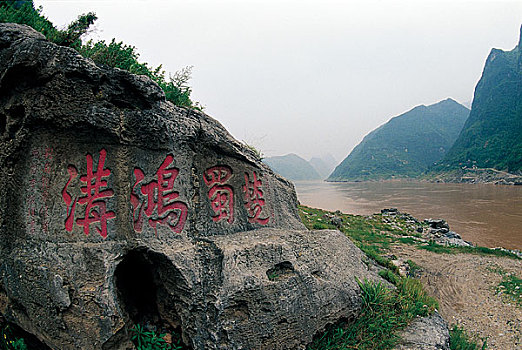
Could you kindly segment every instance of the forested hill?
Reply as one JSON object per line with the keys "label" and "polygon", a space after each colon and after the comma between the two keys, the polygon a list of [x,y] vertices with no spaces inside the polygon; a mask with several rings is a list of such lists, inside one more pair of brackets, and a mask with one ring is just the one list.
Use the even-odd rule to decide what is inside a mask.
{"label": "forested hill", "polygon": [[371,132],[362,140],[334,171],[327,180],[332,181],[349,181],[389,179],[396,177],[414,177],[420,175],[436,162],[442,159],[453,144],[458,136],[469,114],[470,110],[451,99],[447,99],[429,106],[418,106],[403,114],[393,118],[385,124]]}
{"label": "forested hill", "polygon": [[290,180],[298,181],[299,180],[318,180],[322,178],[319,174],[309,162],[295,154],[286,154],[288,155],[271,157],[263,159],[263,162],[269,166],[277,173]]}
{"label": "forested hill", "polygon": [[522,172],[522,31],[521,27],[521,37],[517,47],[507,52],[493,48],[486,61],[482,76],[476,87],[471,112],[469,118],[466,122],[460,135],[440,166],[436,170],[441,170],[465,167],[494,168],[511,172]]}

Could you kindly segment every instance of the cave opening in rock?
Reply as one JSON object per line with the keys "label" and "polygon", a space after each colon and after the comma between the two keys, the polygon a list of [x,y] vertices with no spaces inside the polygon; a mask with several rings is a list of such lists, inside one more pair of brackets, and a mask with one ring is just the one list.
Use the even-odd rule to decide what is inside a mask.
{"label": "cave opening in rock", "polygon": [[[182,334],[182,325],[180,311],[187,308],[183,301],[187,296],[186,283],[182,276],[165,255],[142,249],[130,251],[117,266],[114,277],[120,304],[129,320],[129,328],[135,325],[140,325],[148,330],[152,330],[159,334],[168,333],[173,339],[182,339],[185,344],[191,344],[186,334]],[[190,349],[185,345],[183,345],[182,349]]]}
{"label": "cave opening in rock", "polygon": [[159,315],[156,298],[157,294],[157,287],[154,278],[154,272],[152,264],[142,252],[136,251],[130,251],[118,266],[115,273],[116,284],[120,298],[125,309],[133,323],[138,324],[145,324],[150,323],[155,324],[159,322]]}

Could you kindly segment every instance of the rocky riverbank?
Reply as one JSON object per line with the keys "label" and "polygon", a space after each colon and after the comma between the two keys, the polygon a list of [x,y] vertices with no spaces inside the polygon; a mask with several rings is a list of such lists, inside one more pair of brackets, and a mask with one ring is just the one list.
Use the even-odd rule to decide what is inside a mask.
{"label": "rocky riverbank", "polygon": [[[429,294],[438,300],[440,306],[439,313],[451,326],[457,325],[464,328],[476,337],[477,343],[481,344],[487,338],[488,349],[519,349],[522,345],[522,317],[521,296],[522,282],[520,274],[522,270],[522,255],[520,251],[497,248],[493,249],[475,246],[469,242],[462,240],[458,234],[450,229],[450,225],[444,219],[418,219],[395,208],[381,210],[381,213],[367,216],[344,214],[339,211],[331,212],[301,206],[300,213],[305,224],[312,229],[332,228],[336,227],[350,238],[383,268],[387,268],[403,276],[415,277],[421,281]],[[508,279],[512,282],[510,290],[503,286]]]}

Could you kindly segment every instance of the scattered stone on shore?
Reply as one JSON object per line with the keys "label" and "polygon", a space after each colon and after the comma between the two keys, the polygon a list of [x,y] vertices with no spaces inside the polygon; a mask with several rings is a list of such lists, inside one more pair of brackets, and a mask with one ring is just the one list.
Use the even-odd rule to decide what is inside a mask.
{"label": "scattered stone on shore", "polygon": [[425,219],[423,222],[428,225],[429,228],[426,234],[426,237],[431,240],[442,245],[469,246],[473,246],[473,244],[462,239],[462,238],[457,232],[451,231],[449,225],[445,220],[441,219]]}
{"label": "scattered stone on shore", "polygon": [[511,253],[516,255],[521,258],[522,258],[522,251],[517,249],[508,249],[501,247],[496,247],[491,249],[498,250]]}
{"label": "scattered stone on shore", "polygon": [[[386,208],[381,210],[382,221],[385,223],[390,224],[392,229],[405,231],[405,229],[409,229],[413,232],[421,234],[422,236],[421,240],[427,241],[432,241],[441,245],[472,246],[473,244],[462,239],[462,238],[458,233],[451,231],[448,223],[443,219],[426,219],[421,222],[410,214],[401,212],[396,208]],[[399,221],[404,221],[404,223],[399,223]]]}
{"label": "scattered stone on shore", "polygon": [[431,219],[425,219],[424,222],[429,225],[430,228],[435,229],[440,229],[445,228],[449,229],[449,226],[445,220],[441,219],[433,219],[429,218]]}
{"label": "scattered stone on shore", "polygon": [[[428,242],[431,241],[440,245],[447,246],[452,246],[471,247],[475,245],[473,243],[462,239],[461,235],[456,232],[451,230],[449,224],[443,219],[432,219],[434,218],[425,219],[421,222],[410,214],[401,212],[396,208],[390,208],[388,209],[381,209],[382,221],[391,225],[394,230],[398,228],[404,230],[404,227],[398,227],[396,224],[397,219],[403,220],[408,224],[417,224],[418,226],[414,227],[414,232],[422,234],[422,237],[411,236],[411,238],[420,241]],[[522,258],[522,251],[515,249],[508,249],[501,247],[495,247],[490,249],[500,250],[514,254]]]}
{"label": "scattered stone on shore", "polygon": [[323,217],[326,221],[327,222],[339,229],[340,228],[342,227],[343,223],[343,221],[341,217],[337,216],[342,214],[333,215],[329,214],[324,214]]}

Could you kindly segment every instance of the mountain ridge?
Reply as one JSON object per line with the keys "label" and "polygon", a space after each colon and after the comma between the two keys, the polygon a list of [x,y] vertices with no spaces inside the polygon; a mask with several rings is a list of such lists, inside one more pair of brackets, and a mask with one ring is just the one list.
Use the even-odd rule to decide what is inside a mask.
{"label": "mountain ridge", "polygon": [[424,172],[435,162],[440,160],[456,139],[469,113],[468,109],[451,98],[447,98],[429,106],[419,105],[400,115],[393,117],[387,122],[369,133],[336,168],[326,181],[358,181],[391,179],[398,177],[415,177],[420,175]]}
{"label": "mountain ridge", "polygon": [[322,179],[321,175],[316,170],[309,162],[294,153],[290,153],[286,155],[263,158],[263,162],[269,166],[273,170],[282,176],[290,180],[298,181],[303,180],[318,180]]}
{"label": "mountain ridge", "polygon": [[515,48],[509,51],[493,48],[487,57],[481,77],[476,86],[470,115],[457,139],[442,161],[440,165],[434,168],[435,172],[461,168],[492,168],[512,172],[522,172],[522,30],[521,26],[519,42]]}

